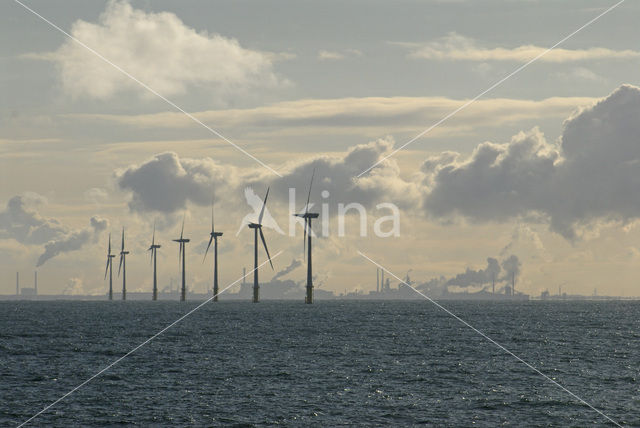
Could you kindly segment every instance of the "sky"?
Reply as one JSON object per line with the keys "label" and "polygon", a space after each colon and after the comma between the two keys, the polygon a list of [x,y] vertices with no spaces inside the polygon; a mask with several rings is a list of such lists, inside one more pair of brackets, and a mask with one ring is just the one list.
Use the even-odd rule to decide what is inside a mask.
{"label": "sky", "polygon": [[[291,222],[289,189],[296,189],[295,211],[302,209],[313,169],[317,173],[311,198],[321,215],[314,244],[316,287],[337,292],[375,289],[375,266],[358,254],[359,250],[402,278],[408,271],[417,283],[485,268],[488,257],[503,261],[516,254],[522,264],[517,289],[532,295],[561,286],[569,294],[640,296],[640,142],[640,50],[637,23],[640,3],[626,1],[527,66],[528,62],[615,4],[611,1],[352,1],[348,2],[62,1],[27,0],[22,3],[83,43],[83,47],[13,0],[0,4],[0,275],[0,294],[14,293],[16,270],[29,287],[37,264],[40,293],[105,293],[108,285],[103,278],[109,232],[116,250],[126,227],[128,290],[150,291],[152,278],[148,250],[155,223],[161,288],[179,279],[177,238],[185,218],[188,283],[192,290],[204,293],[212,284],[211,258],[202,263],[210,229],[211,201],[215,200],[216,228],[225,233],[220,242],[220,284],[230,284],[252,267],[253,237],[242,221],[252,210],[245,195],[262,196],[270,185],[269,212],[284,234],[266,227],[265,234],[275,266],[260,269],[264,281],[303,258],[302,226]],[[366,210],[365,237],[355,210],[344,217],[344,233],[340,233],[339,204],[360,203]],[[516,70],[525,67],[395,154],[397,149]],[[398,206],[398,233],[379,237],[375,229],[390,232],[389,207]],[[302,282],[305,268],[299,266],[282,277]]]}

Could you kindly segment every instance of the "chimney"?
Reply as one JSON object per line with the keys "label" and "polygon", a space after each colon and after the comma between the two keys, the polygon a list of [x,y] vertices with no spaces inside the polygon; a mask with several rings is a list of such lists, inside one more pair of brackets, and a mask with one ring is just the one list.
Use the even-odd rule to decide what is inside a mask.
{"label": "chimney", "polygon": [[246,284],[246,267],[243,267],[243,275],[242,286],[245,286]]}
{"label": "chimney", "polygon": [[38,293],[37,278],[37,271],[34,271],[34,290],[36,297]]}
{"label": "chimney", "polygon": [[512,277],[512,295],[515,295],[515,272],[513,272]]}
{"label": "chimney", "polygon": [[495,271],[492,276],[492,294],[495,294]]}
{"label": "chimney", "polygon": [[384,270],[382,269],[380,269],[381,275],[381,291],[385,290],[384,289]]}
{"label": "chimney", "polygon": [[19,287],[19,272],[16,272],[16,295],[18,295],[20,294]]}
{"label": "chimney", "polygon": [[379,268],[376,268],[376,290],[379,294],[380,288],[380,284],[379,279],[380,281],[379,274]]}

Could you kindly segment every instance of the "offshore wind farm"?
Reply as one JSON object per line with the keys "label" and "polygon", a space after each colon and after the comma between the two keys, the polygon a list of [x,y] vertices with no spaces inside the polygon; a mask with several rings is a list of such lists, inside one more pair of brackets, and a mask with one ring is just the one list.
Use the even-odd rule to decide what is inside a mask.
{"label": "offshore wind farm", "polygon": [[480,427],[513,426],[640,426],[640,141],[640,29],[640,3],[626,0],[512,1],[507,0],[298,2],[181,2],[130,0],[71,2],[13,0],[0,3],[0,360],[0,426],[395,426]]}

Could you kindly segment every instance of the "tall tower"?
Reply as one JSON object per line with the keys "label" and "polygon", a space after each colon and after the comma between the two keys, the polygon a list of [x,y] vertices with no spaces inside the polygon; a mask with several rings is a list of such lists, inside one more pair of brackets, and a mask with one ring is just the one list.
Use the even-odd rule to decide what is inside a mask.
{"label": "tall tower", "polygon": [[376,292],[378,292],[379,294],[380,288],[379,268],[376,268]]}
{"label": "tall tower", "polygon": [[34,290],[36,297],[38,294],[37,277],[37,271],[34,271]]}
{"label": "tall tower", "polygon": [[20,289],[19,284],[19,272],[16,272],[16,295],[17,295],[21,294],[19,293]]}

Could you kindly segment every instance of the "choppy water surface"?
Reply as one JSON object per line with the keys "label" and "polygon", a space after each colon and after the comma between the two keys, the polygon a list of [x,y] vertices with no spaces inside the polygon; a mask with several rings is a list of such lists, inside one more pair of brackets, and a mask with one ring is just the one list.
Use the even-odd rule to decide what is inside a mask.
{"label": "choppy water surface", "polygon": [[[78,426],[132,424],[142,425],[304,425],[333,426],[353,424],[378,425],[499,426],[569,426],[605,425],[608,421],[429,302],[319,302],[312,304],[267,301],[256,304],[237,302],[210,303],[37,418],[32,425]],[[197,305],[197,302],[0,302],[0,425],[17,425]],[[623,425],[640,426],[640,302],[533,302],[521,303],[447,302],[445,306]]]}

